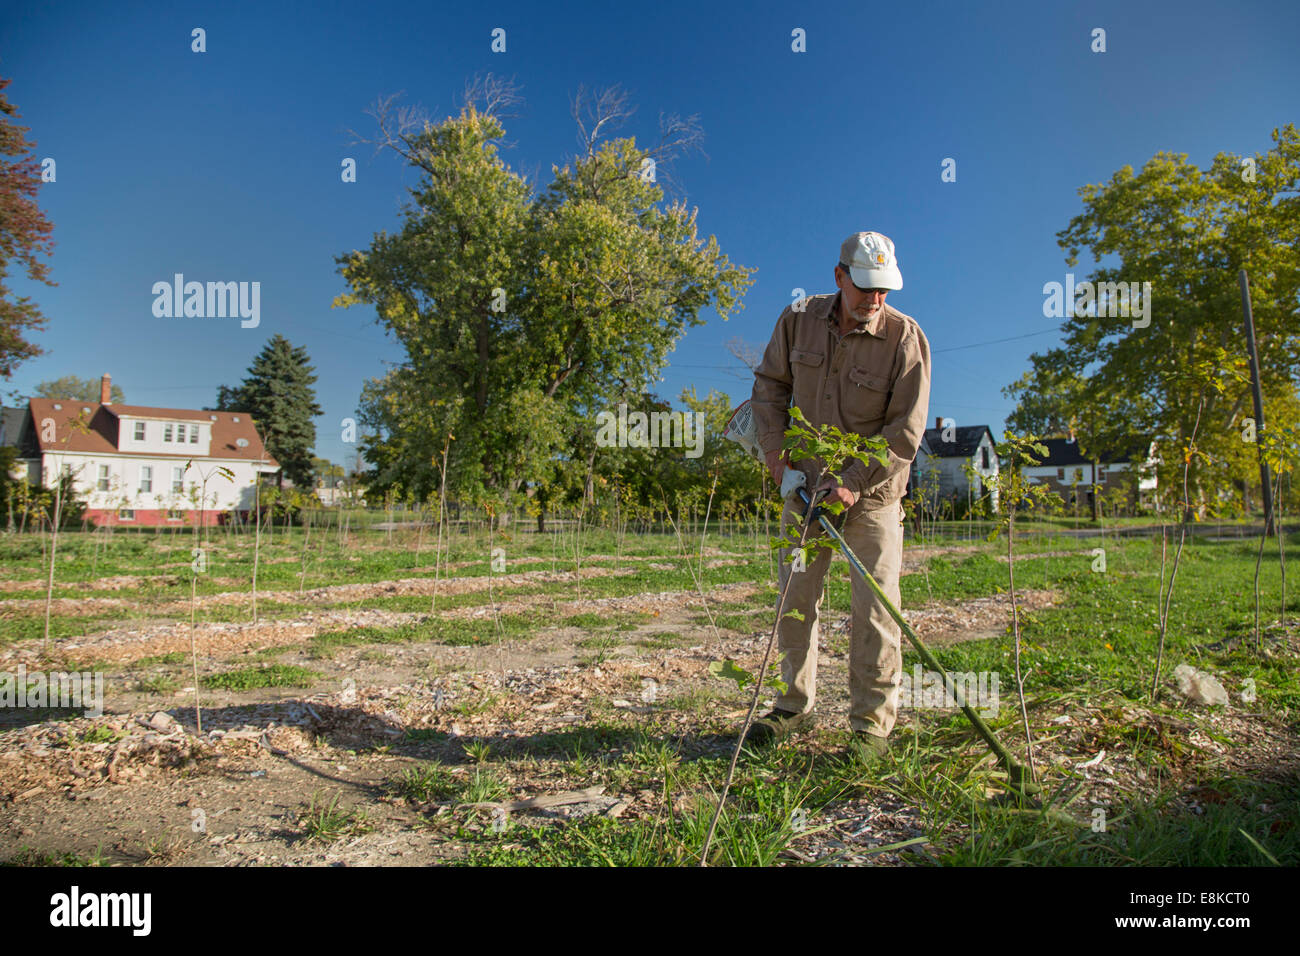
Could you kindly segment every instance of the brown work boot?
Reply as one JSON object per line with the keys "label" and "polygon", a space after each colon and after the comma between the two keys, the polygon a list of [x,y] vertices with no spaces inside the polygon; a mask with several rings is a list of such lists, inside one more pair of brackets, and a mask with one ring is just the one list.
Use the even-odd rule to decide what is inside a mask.
{"label": "brown work boot", "polygon": [[888,738],[863,731],[854,731],[845,754],[863,764],[869,764],[886,756],[889,750],[889,743]]}
{"label": "brown work boot", "polygon": [[798,729],[808,729],[815,725],[815,716],[811,713],[799,714],[775,708],[767,714],[752,723],[744,741],[745,746],[756,749],[768,746]]}

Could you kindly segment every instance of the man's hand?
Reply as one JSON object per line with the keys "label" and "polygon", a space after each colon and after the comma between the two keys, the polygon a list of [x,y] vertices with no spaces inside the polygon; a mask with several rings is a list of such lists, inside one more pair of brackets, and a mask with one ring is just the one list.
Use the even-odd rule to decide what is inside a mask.
{"label": "man's hand", "polygon": [[857,501],[859,496],[848,489],[827,479],[818,487],[817,492],[830,492],[826,496],[826,500],[837,500],[843,503],[846,509],[853,506]]}
{"label": "man's hand", "polygon": [[780,486],[784,472],[788,464],[781,450],[776,450],[766,454],[765,458],[767,467],[772,475],[775,483]]}

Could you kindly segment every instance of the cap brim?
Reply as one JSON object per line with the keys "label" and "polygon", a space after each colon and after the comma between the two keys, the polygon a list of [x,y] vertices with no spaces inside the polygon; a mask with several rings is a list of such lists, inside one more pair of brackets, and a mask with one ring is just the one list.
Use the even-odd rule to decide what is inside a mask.
{"label": "cap brim", "polygon": [[850,273],[853,283],[860,288],[868,289],[875,288],[884,289],[892,291],[900,290],[902,286],[901,273],[896,269],[865,269],[858,267],[850,267]]}

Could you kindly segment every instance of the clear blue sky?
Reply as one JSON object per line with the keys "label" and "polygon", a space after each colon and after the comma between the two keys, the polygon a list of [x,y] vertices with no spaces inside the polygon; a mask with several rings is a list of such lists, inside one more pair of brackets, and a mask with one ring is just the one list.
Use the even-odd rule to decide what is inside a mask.
{"label": "clear blue sky", "polygon": [[[1298,120],[1300,3],[1282,2],[714,3],[385,3],[4,3],[0,8],[0,70],[38,156],[57,160],[57,182],[43,186],[38,200],[54,225],[53,289],[11,273],[15,292],[32,296],[50,321],[38,340],[49,354],[23,364],[3,389],[9,402],[45,379],[110,373],[131,404],[197,408],[214,401],[218,383],[236,385],[269,337],[277,332],[307,350],[319,374],[318,455],[350,464],[352,448],[340,441],[340,420],[355,413],[361,385],[403,356],[366,308],[330,309],[344,288],[333,258],[398,228],[413,170],[350,140],[349,130],[376,132],[365,111],[379,96],[397,92],[439,118],[458,110],[466,79],[488,70],[517,79],[526,100],[508,127],[506,160],[519,172],[547,171],[577,147],[567,104],[579,86],[624,85],[639,110],[620,134],[653,139],[659,112],[700,115],[707,155],[684,158],[675,171],[706,235],[715,235],[731,261],[759,268],[741,312],[725,323],[715,315],[685,336],[656,390],[674,401],[689,384],[747,398],[752,380],[723,346],[733,336],[764,344],[794,288],[830,292],[839,242],[861,228],[894,238],[905,285],[888,302],[919,320],[935,352],[931,413],[1001,430],[1012,405],[999,392],[1028,367],[1028,353],[1058,345],[1057,322],[1043,317],[1043,284],[1067,272],[1055,235],[1081,209],[1076,190],[1163,151],[1182,152],[1204,169],[1220,150],[1245,155],[1268,150],[1272,128]],[[261,324],[244,330],[237,319],[155,318],[151,287],[179,272],[196,281],[260,281]],[[357,158],[359,182],[340,182],[340,161]],[[190,52],[194,27],[206,29],[207,53]],[[494,27],[507,30],[506,53],[489,50]],[[1106,53],[1090,52],[1095,27],[1106,29]],[[794,28],[806,30],[807,53],[791,52]],[[941,182],[941,162],[957,162],[957,182]]]}

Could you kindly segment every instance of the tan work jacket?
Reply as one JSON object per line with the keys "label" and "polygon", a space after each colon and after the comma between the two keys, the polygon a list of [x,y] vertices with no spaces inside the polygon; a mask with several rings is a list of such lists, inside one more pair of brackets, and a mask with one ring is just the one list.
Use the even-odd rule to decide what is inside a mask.
{"label": "tan work jacket", "polygon": [[[755,376],[752,398],[758,438],[764,454],[780,449],[789,420],[787,408],[793,403],[814,426],[830,425],[868,437],[883,434],[889,445],[888,467],[873,459],[851,461],[841,473],[844,487],[859,495],[863,510],[876,510],[904,497],[910,470],[926,426],[931,378],[929,343],[916,321],[885,303],[877,317],[839,338],[836,333],[839,292],[806,298],[803,312],[789,305],[780,317]],[[821,460],[807,459],[794,464],[812,480],[821,469]]]}

